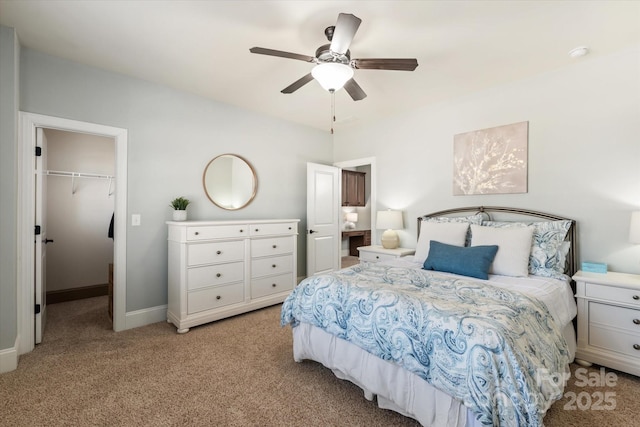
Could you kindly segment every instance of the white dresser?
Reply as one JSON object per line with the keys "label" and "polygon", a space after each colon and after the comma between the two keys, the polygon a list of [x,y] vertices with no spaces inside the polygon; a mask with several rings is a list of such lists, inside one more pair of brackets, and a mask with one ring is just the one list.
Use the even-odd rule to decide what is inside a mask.
{"label": "white dresser", "polygon": [[640,275],[609,272],[605,274],[589,273],[580,271],[572,277],[577,282],[578,326],[578,334],[576,356],[577,361],[594,363],[640,376]]}
{"label": "white dresser", "polygon": [[191,327],[282,302],[295,286],[296,282],[298,219],[280,220],[226,221],[168,221],[168,300],[167,321],[174,324],[180,333],[186,333]]}

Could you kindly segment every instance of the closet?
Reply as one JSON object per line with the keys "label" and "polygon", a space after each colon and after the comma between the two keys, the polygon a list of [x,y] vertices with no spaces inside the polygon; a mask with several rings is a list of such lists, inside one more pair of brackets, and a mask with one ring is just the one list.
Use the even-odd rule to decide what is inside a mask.
{"label": "closet", "polygon": [[116,188],[115,171],[115,141],[111,138],[45,128],[46,141],[46,191],[45,195],[47,238],[52,240],[47,245],[46,278],[47,304],[108,294],[108,286],[114,250],[113,240],[108,236],[110,223],[114,210],[114,195]]}

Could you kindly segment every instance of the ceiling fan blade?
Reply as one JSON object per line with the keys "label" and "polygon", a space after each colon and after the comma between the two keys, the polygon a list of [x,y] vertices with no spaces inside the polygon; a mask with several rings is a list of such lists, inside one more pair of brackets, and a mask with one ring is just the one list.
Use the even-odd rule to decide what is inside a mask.
{"label": "ceiling fan blade", "polygon": [[331,41],[330,50],[337,53],[344,54],[346,53],[362,20],[351,14],[340,13],[337,20]]}
{"label": "ceiling fan blade", "polygon": [[351,61],[355,69],[370,69],[389,70],[412,71],[418,66],[417,60],[414,58],[381,59],[381,58],[371,58],[367,59],[355,59]]}
{"label": "ceiling fan blade", "polygon": [[249,49],[251,53],[261,54],[266,55],[286,58],[299,60],[307,62],[315,62],[316,58],[311,56],[305,55],[276,50],[258,47],[253,47]]}
{"label": "ceiling fan blade", "polygon": [[356,82],[353,78],[352,78],[345,83],[344,88],[354,101],[358,101],[364,99],[367,95],[363,90]]}
{"label": "ceiling fan blade", "polygon": [[311,73],[309,73],[287,87],[280,92],[286,94],[292,93],[311,81],[313,80],[313,77]]}

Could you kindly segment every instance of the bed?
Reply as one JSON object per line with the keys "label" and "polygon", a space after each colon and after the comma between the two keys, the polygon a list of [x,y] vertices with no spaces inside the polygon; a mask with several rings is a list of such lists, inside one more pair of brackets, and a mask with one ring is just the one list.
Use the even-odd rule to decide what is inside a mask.
{"label": "bed", "polygon": [[573,321],[577,311],[570,279],[575,271],[575,220],[540,212],[499,207],[469,207],[436,212],[418,217],[418,239],[415,256],[402,258],[391,263],[364,263],[334,272],[314,276],[304,279],[283,303],[280,324],[292,326],[294,359],[299,362],[306,359],[317,361],[333,371],[338,378],[349,380],[362,388],[367,399],[376,399],[379,406],[418,420],[423,426],[542,426],[544,416],[552,403],[562,397],[565,376],[575,353],[575,335]]}

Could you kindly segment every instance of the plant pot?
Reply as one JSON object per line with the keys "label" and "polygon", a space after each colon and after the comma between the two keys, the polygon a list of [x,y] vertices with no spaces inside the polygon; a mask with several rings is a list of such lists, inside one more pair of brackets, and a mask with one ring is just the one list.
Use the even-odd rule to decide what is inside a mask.
{"label": "plant pot", "polygon": [[173,220],[176,221],[183,221],[187,220],[187,211],[185,210],[174,210],[173,213]]}

